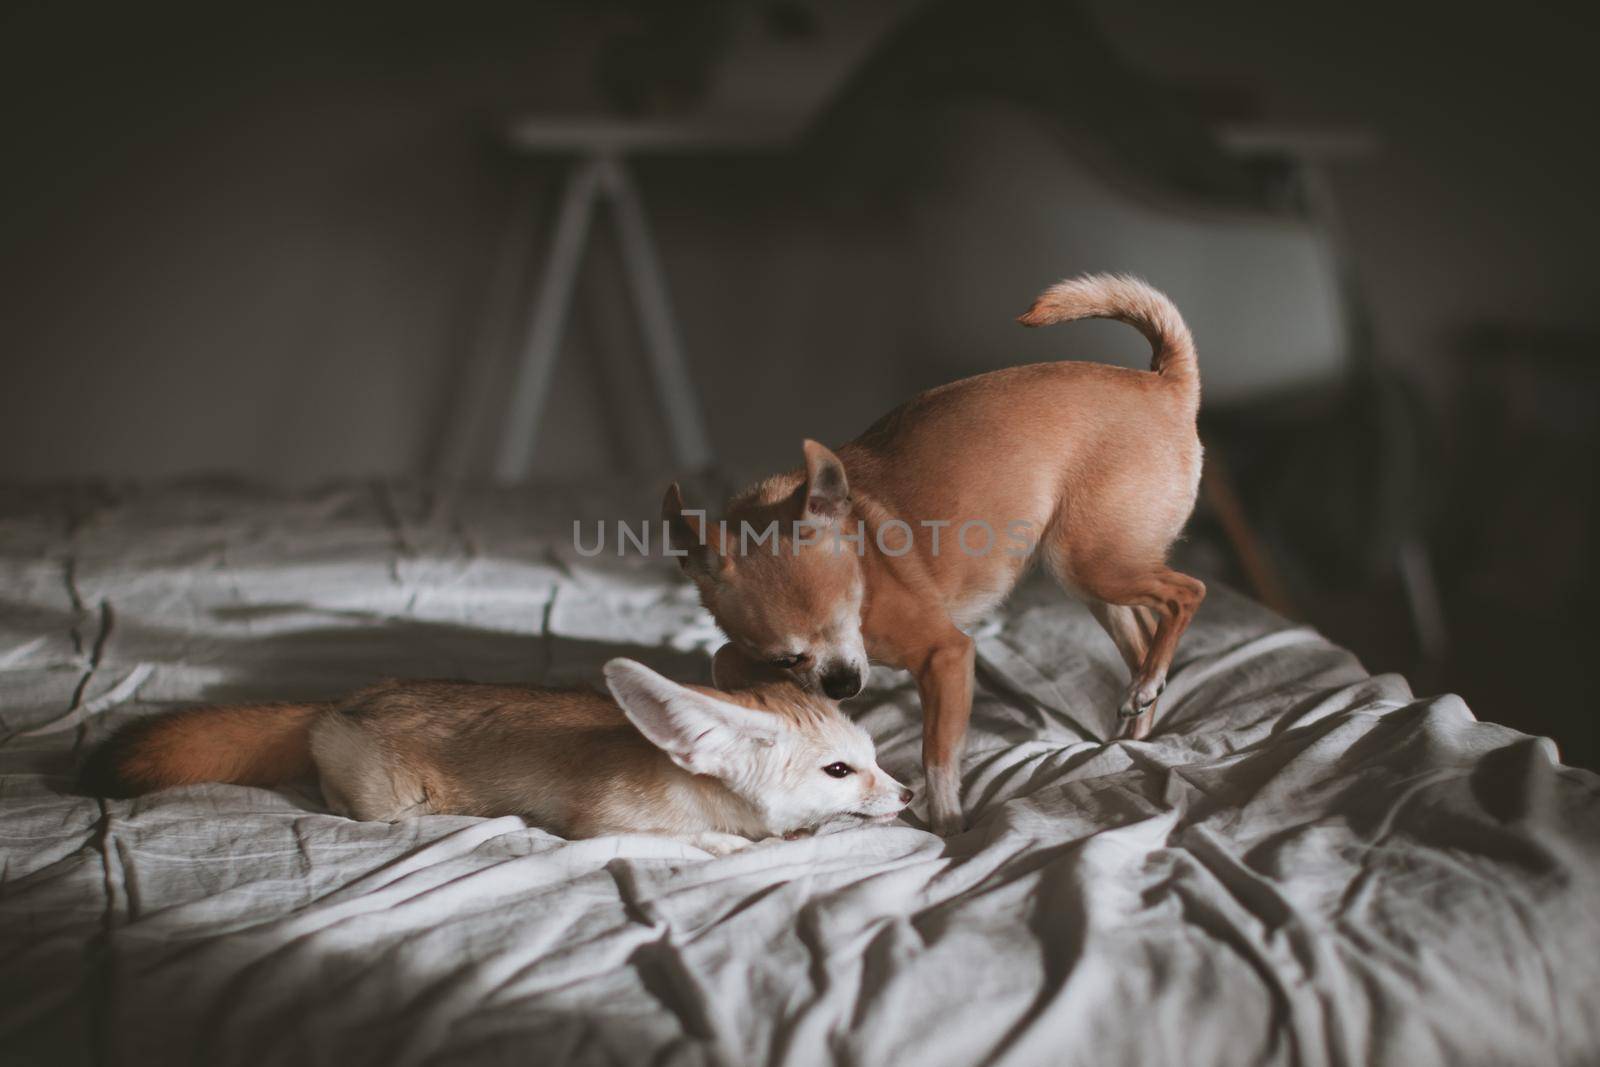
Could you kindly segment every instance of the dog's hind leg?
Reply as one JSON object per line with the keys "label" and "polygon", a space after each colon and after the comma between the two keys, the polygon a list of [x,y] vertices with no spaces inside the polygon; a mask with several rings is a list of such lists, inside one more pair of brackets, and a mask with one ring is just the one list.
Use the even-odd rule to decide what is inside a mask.
{"label": "dog's hind leg", "polygon": [[[1203,582],[1161,565],[1143,573],[1093,572],[1079,575],[1079,582],[1089,594],[1104,602],[1105,618],[1096,612],[1129,664],[1134,676],[1118,713],[1127,722],[1126,735],[1137,740],[1148,735],[1153,725],[1156,704],[1165,683],[1175,649],[1206,593]],[[1143,639],[1152,614],[1156,624],[1142,656],[1136,658],[1140,642],[1134,638],[1135,630]]]}
{"label": "dog's hind leg", "polygon": [[1147,625],[1138,608],[1091,599],[1088,603],[1091,613],[1112,640],[1131,673],[1137,673],[1141,668],[1147,655],[1154,631],[1153,627]]}
{"label": "dog's hind leg", "polygon": [[[1154,613],[1147,607],[1109,602],[1086,594],[1063,571],[1058,562],[1061,557],[1047,557],[1047,565],[1065,591],[1076,598],[1085,599],[1091,614],[1109,636],[1127,667],[1132,677],[1137,677],[1144,668],[1158,628],[1158,622]],[[1147,720],[1139,737],[1148,733],[1151,724]]]}

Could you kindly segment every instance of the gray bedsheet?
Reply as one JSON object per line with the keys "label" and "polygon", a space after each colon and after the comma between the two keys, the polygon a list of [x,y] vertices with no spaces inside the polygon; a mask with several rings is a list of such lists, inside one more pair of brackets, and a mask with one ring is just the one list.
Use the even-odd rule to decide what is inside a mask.
{"label": "gray bedsheet", "polygon": [[[906,824],[783,843],[716,860],[668,840],[626,836],[568,843],[516,819],[427,818],[396,826],[356,823],[321,812],[315,790],[198,786],[122,803],[71,795],[72,754],[116,723],[176,702],[331,695],[383,675],[575,681],[622,652],[686,678],[703,678],[715,633],[668,562],[573,552],[572,520],[649,516],[652,494],[512,493],[454,498],[377,485],[288,497],[218,486],[10,492],[0,511],[0,1058],[7,1062],[379,1064],[586,1063],[1448,1064],[1582,1063],[1600,1060],[1600,793],[1595,776],[1560,765],[1551,743],[1476,720],[1458,698],[1416,699],[1399,677],[1370,677],[1346,651],[1217,589],[1185,641],[1154,738],[1105,744],[1124,670],[1084,609],[1033,583],[981,634],[980,690],[963,784],[972,829],[948,841]],[[879,671],[855,709],[895,776],[919,783],[917,698],[906,676]]]}

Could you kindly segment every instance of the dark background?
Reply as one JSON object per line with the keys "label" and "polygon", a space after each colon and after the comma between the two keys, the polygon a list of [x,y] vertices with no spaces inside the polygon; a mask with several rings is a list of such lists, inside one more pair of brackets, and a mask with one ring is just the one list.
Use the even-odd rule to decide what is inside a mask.
{"label": "dark background", "polygon": [[[1481,716],[1558,739],[1569,762],[1600,764],[1585,665],[1595,633],[1595,519],[1600,155],[1594,145],[1596,24],[1588,9],[1130,0],[1085,3],[789,0],[782,2],[226,5],[9,4],[0,15],[0,96],[6,143],[0,179],[0,477],[14,480],[171,478],[218,472],[293,485],[355,476],[486,480],[565,164],[508,150],[508,122],[582,116],[696,123],[729,118],[778,132],[760,151],[659,153],[633,160],[717,455],[732,479],[794,465],[802,436],[841,442],[915,389],[1001,365],[1054,358],[1148,359],[1132,330],[1098,322],[1028,334],[1010,321],[1046,283],[1081,270],[1132,270],[1168,290],[1195,329],[1206,388],[1205,436],[1257,547],[1242,557],[1211,497],[1188,546],[1212,569],[1352,645],[1372,670],[1405,670],[1420,691],[1458,690]],[[660,479],[669,474],[611,246],[599,240],[586,260],[551,403],[532,458],[537,479]]]}

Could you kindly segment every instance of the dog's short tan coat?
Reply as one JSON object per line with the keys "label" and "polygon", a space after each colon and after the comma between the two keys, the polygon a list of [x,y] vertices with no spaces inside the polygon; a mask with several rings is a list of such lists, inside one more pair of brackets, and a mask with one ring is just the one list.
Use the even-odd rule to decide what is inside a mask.
{"label": "dog's short tan coat", "polygon": [[[1133,278],[1103,275],[1065,281],[1045,291],[1020,321],[1029,327],[1089,317],[1118,319],[1141,330],[1155,349],[1149,372],[1077,361],[1021,366],[958,381],[914,397],[835,452],[808,440],[804,468],[769,478],[733,498],[725,512],[729,529],[780,522],[780,551],[752,550],[686,511],[677,485],[670,487],[662,506],[687,571],[731,643],[718,655],[718,671],[730,672],[737,657],[783,665],[800,681],[840,698],[858,692],[869,660],[913,672],[924,709],[924,756],[931,822],[943,834],[961,827],[958,764],[970,715],[974,669],[974,644],[963,628],[1005,599],[1030,561],[1037,557],[1067,590],[1086,599],[1134,675],[1121,710],[1133,739],[1148,734],[1177,642],[1206,593],[1202,582],[1167,567],[1167,553],[1193,510],[1203,457],[1195,426],[1201,390],[1192,339],[1178,311],[1162,293]],[[982,554],[952,543],[966,522],[988,526],[997,542]],[[795,521],[814,531],[864,533],[860,543],[790,532]],[[1033,551],[1008,551],[1003,536],[1026,527]],[[914,534],[904,555],[902,524]]]}

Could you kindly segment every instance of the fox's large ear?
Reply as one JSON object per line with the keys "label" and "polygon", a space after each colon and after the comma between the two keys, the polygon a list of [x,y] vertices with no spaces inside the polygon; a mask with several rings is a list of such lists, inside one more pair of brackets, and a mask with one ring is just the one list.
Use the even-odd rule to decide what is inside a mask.
{"label": "fox's large ear", "polygon": [[667,489],[662,502],[662,517],[665,521],[669,547],[676,553],[686,553],[678,557],[680,565],[688,574],[719,574],[731,561],[716,542],[717,533],[713,530],[709,536],[703,512],[686,512],[679,483],[673,482]]}
{"label": "fox's large ear", "polygon": [[725,644],[714,654],[712,666],[713,685],[720,690],[732,690],[748,688],[756,685],[778,682],[793,681],[792,677],[784,670],[773,665],[749,658],[735,645],[730,642]]}
{"label": "fox's large ear", "polygon": [[678,765],[691,773],[727,777],[748,766],[751,745],[772,746],[778,739],[783,725],[775,715],[722,701],[677,684],[634,661],[618,657],[603,667],[608,688],[634,726]]}
{"label": "fox's large ear", "polygon": [[848,510],[850,499],[848,483],[843,465],[833,452],[816,441],[808,439],[803,442],[806,471],[805,499],[802,510],[802,519],[823,523],[831,523],[842,519]]}

